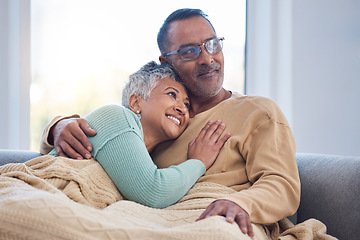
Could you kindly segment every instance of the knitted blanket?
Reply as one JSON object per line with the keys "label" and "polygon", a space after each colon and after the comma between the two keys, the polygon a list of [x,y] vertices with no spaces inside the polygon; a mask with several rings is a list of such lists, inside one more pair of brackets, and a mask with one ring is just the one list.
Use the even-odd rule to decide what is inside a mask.
{"label": "knitted blanket", "polygon": [[[235,191],[222,185],[210,183],[198,183],[177,203],[165,209],[153,209],[124,199],[101,166],[94,160],[85,160],[79,161],[66,158],[49,156],[43,156],[21,164],[8,164],[0,167],[0,239],[217,239],[251,239],[243,234],[237,225],[226,222],[223,216],[215,216],[199,221],[195,221],[211,202]],[[281,239],[285,240],[300,239],[336,239],[326,234],[326,227],[319,221],[312,219],[294,226],[286,218],[278,223],[268,226],[253,224],[256,239]]]}

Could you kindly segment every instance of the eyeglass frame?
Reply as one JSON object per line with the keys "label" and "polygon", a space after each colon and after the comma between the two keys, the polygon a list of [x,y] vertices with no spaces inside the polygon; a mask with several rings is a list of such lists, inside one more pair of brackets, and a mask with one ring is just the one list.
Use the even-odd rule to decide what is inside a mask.
{"label": "eyeglass frame", "polygon": [[[217,53],[223,50],[223,45],[222,41],[226,39],[224,37],[216,38],[216,37],[214,38],[209,39],[202,43],[198,44],[190,44],[187,46],[182,47],[174,51],[164,54],[163,55],[163,56],[167,56],[175,54],[178,54],[180,51],[181,50],[185,48],[185,47],[192,46],[199,48],[200,50],[198,54],[195,58],[189,59],[184,59],[182,55],[180,54],[179,54],[183,61],[189,61],[197,59],[200,55],[201,51],[202,51],[200,47],[203,46],[206,51],[207,52],[212,55]],[[220,43],[221,49],[219,51],[212,53],[209,52],[205,44],[211,41],[216,39]]]}

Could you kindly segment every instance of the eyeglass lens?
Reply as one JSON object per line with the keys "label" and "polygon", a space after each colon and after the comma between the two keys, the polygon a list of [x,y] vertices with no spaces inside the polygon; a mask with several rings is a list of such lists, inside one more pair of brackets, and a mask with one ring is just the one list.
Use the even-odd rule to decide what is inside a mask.
{"label": "eyeglass lens", "polygon": [[198,57],[201,51],[201,50],[200,46],[203,45],[208,53],[213,54],[214,54],[222,50],[222,40],[224,39],[219,39],[215,38],[208,41],[203,44],[192,46],[185,47],[180,49],[179,52],[179,53],[183,60],[190,60],[194,59]]}

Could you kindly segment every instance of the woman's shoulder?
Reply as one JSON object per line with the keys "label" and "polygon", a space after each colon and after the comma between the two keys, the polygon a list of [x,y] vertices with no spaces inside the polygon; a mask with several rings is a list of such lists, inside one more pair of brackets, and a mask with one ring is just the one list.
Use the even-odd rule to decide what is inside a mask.
{"label": "woman's shoulder", "polygon": [[108,104],[110,105],[105,105],[98,108],[94,110],[88,114],[84,117],[92,127],[96,130],[96,128],[117,128],[118,130],[122,129],[123,130],[127,128],[141,130],[141,125],[139,119],[131,110],[124,107],[124,106],[113,104]]}
{"label": "woman's shoulder", "polygon": [[84,117],[86,118],[93,115],[100,116],[103,118],[115,116],[120,117],[132,117],[136,116],[132,111],[128,109],[121,105],[112,104],[108,104],[100,107],[92,111]]}
{"label": "woman's shoulder", "polygon": [[90,112],[88,115],[95,113],[98,114],[107,114],[111,113],[113,114],[117,113],[117,114],[126,112],[125,111],[125,107],[124,107],[120,105],[113,104],[109,104],[100,107]]}

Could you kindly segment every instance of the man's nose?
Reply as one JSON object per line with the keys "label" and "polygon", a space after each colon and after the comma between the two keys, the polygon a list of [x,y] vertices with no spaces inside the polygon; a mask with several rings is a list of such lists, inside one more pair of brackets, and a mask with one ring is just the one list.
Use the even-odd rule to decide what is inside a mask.
{"label": "man's nose", "polygon": [[206,50],[204,45],[201,46],[201,51],[198,58],[198,63],[201,64],[209,65],[214,61],[213,56],[212,54],[211,54]]}

